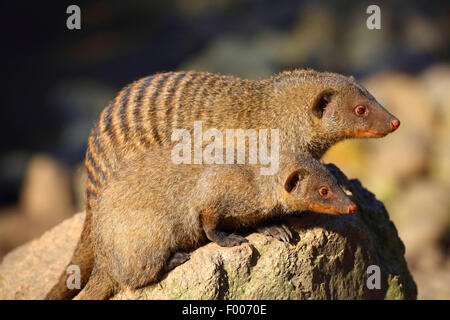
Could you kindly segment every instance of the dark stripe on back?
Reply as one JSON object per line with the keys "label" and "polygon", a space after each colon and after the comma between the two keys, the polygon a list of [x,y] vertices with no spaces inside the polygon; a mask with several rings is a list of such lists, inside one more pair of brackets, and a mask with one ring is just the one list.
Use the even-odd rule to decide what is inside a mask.
{"label": "dark stripe on back", "polygon": [[[104,164],[105,159],[105,155],[103,150],[97,138],[91,137],[91,142],[88,146],[88,151],[86,155],[88,158],[89,162],[93,165],[93,169],[100,183],[101,183],[106,180],[106,173],[102,168],[98,162],[100,161]],[[97,161],[95,161],[93,155],[97,155]],[[90,147],[89,149],[90,144],[94,150],[93,151]]]}
{"label": "dark stripe on back", "polygon": [[[157,125],[158,123],[158,118],[157,120],[156,115],[157,108],[156,101],[161,92],[160,91],[164,84],[172,73],[166,73],[159,79],[154,89],[152,96],[150,97],[149,104],[148,116],[150,123],[152,135],[154,139],[158,145],[161,145],[162,143],[161,139],[158,133],[158,129]],[[153,117],[153,122],[152,120]]]}
{"label": "dark stripe on back", "polygon": [[117,144],[117,138],[115,132],[112,127],[112,118],[114,106],[115,105],[112,101],[105,111],[104,117],[103,120],[104,127],[102,131],[107,133],[107,134],[114,145]]}
{"label": "dark stripe on back", "polygon": [[86,198],[89,199],[95,199],[97,195],[97,193],[93,190],[89,188],[86,188]]}
{"label": "dark stripe on back", "polygon": [[127,117],[126,112],[128,106],[128,102],[132,86],[133,85],[129,85],[126,90],[124,94],[122,96],[120,101],[120,105],[118,111],[118,117],[120,121],[120,125],[121,133],[124,135],[125,141],[129,140],[129,126]]}
{"label": "dark stripe on back", "polygon": [[154,79],[154,76],[149,76],[142,84],[138,91],[136,102],[133,112],[132,111],[136,133],[139,137],[142,144],[149,148],[151,144],[151,142],[146,136],[145,130],[142,125],[142,119],[141,112],[143,108],[143,102],[142,100],[145,92],[148,87]]}
{"label": "dark stripe on back", "polygon": [[171,124],[172,117],[171,115],[173,108],[178,106],[173,104],[176,102],[174,100],[176,91],[177,91],[180,81],[186,76],[186,72],[180,72],[176,77],[170,88],[168,89],[169,97],[169,98],[166,103],[166,122],[165,126],[166,130],[166,136],[167,138],[171,136],[172,128],[172,122]]}
{"label": "dark stripe on back", "polygon": [[[98,160],[102,162],[105,166],[105,161],[107,169],[109,167],[108,160],[105,156],[104,150],[101,144],[100,138],[99,138],[98,134],[99,130],[97,125],[94,131],[96,136],[91,136],[90,139],[92,139],[92,146],[94,150],[90,150],[93,154],[97,155]],[[100,173],[101,177],[99,177],[101,181],[105,181],[106,179],[106,172],[103,171],[101,167],[98,167],[98,172]],[[88,147],[89,149],[89,144]]]}
{"label": "dark stripe on back", "polygon": [[88,173],[88,177],[90,181],[94,186],[99,187],[100,185],[100,181],[97,180],[94,174],[96,174],[100,171],[96,163],[95,163],[89,150],[88,151],[86,155],[87,160],[85,164],[87,168]]}
{"label": "dark stripe on back", "polygon": [[103,126],[101,129],[103,132],[109,130],[112,120],[112,116],[113,102],[110,102],[106,109],[102,120]]}
{"label": "dark stripe on back", "polygon": [[100,187],[100,183],[97,181],[95,179],[92,173],[88,169],[88,178],[90,183],[97,188]]}

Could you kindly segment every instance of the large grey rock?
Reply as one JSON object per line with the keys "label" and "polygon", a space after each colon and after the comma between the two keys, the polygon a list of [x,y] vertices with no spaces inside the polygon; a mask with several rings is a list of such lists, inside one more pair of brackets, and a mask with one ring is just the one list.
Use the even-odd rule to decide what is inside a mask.
{"label": "large grey rock", "polygon": [[47,295],[62,279],[62,275],[66,273],[66,268],[69,264],[81,233],[84,221],[84,213],[78,213],[71,218],[64,221],[60,224],[48,231],[39,238],[29,242],[15,249],[4,257],[0,266],[0,300],[11,299],[45,299]]}

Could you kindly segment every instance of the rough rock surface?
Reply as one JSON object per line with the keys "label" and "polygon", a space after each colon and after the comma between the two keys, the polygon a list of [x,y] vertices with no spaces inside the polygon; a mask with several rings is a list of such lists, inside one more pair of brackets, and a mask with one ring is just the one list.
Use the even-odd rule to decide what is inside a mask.
{"label": "rough rock surface", "polygon": [[[247,235],[248,243],[236,247],[224,248],[212,243],[201,247],[191,253],[191,259],[165,276],[160,282],[135,291],[125,290],[117,294],[113,299],[416,299],[417,288],[408,270],[404,256],[405,249],[383,205],[356,180],[348,181],[336,167],[328,165],[358,205],[358,213],[351,215],[332,216],[313,213],[305,213],[286,218],[285,222],[295,230],[293,242],[285,243],[261,234],[253,233]],[[73,235],[80,232],[83,215],[79,214],[49,232],[41,238],[19,248],[6,256],[0,267],[0,298],[42,298],[56,280],[56,276],[67,263],[68,254],[74,247]],[[365,283],[369,275],[366,268],[371,265],[378,265],[381,271],[381,288],[370,290]]]}
{"label": "rough rock surface", "polygon": [[84,213],[78,213],[47,232],[38,239],[32,241],[17,248],[5,256],[0,265],[0,300],[11,299],[45,299],[46,295],[58,282],[66,267],[69,263],[81,233],[84,220]]}

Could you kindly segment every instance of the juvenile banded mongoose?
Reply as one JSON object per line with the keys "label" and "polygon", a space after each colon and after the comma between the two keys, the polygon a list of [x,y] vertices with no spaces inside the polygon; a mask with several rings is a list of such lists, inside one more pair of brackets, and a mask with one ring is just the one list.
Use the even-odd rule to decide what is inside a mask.
{"label": "juvenile banded mongoose", "polygon": [[280,168],[275,175],[260,175],[259,165],[206,165],[174,164],[170,158],[170,152],[155,149],[146,154],[142,154],[122,165],[118,171],[103,188],[94,207],[91,229],[92,245],[95,255],[95,263],[91,278],[76,299],[106,299],[118,289],[123,288],[135,289],[158,280],[163,273],[189,259],[188,251],[197,247],[208,239],[222,246],[234,246],[247,241],[243,236],[224,232],[255,226],[271,217],[307,210],[332,214],[349,214],[357,208],[338,185],[333,175],[317,160],[307,153],[298,154],[282,153],[280,157]]}
{"label": "juvenile banded mongoose", "polygon": [[[280,129],[280,150],[305,151],[310,153],[316,158],[320,158],[328,148],[337,142],[347,138],[360,138],[381,137],[397,129],[400,122],[379,104],[371,94],[352,78],[333,73],[324,73],[311,70],[295,70],[280,73],[264,80],[254,81],[241,79],[229,76],[198,72],[174,72],[162,73],[143,78],[125,87],[101,114],[89,137],[85,163],[88,173],[86,189],[86,217],[83,232],[71,263],[81,267],[82,283],[86,282],[92,267],[93,257],[89,242],[90,222],[92,218],[91,208],[97,200],[100,188],[114,175],[118,167],[130,157],[147,152],[156,146],[170,146],[172,130],[180,128],[192,131],[194,121],[202,121],[203,129],[216,128],[222,132],[226,129]],[[66,287],[64,275],[47,298],[67,298],[75,292],[58,293]]]}

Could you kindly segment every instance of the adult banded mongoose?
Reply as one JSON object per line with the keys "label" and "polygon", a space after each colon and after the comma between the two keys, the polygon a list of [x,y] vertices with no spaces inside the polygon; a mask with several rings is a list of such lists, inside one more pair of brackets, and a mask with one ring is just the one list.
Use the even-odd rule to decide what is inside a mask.
{"label": "adult banded mongoose", "polygon": [[[71,263],[81,267],[82,284],[86,282],[92,267],[93,257],[89,242],[90,223],[92,218],[91,208],[96,203],[100,190],[116,172],[118,167],[130,157],[146,152],[158,146],[170,146],[172,130],[179,128],[192,132],[194,121],[202,121],[203,129],[216,128],[222,132],[226,129],[280,129],[280,149],[298,152],[306,151],[319,159],[328,148],[337,142],[347,138],[360,138],[381,137],[397,129],[400,122],[379,104],[371,94],[352,78],[333,73],[324,73],[311,70],[294,70],[280,73],[264,80],[252,81],[229,76],[198,72],[174,72],[162,73],[143,78],[125,87],[101,114],[89,137],[85,163],[88,173],[86,189],[86,216],[84,229]],[[49,293],[48,298],[68,298],[76,292],[64,292],[66,277],[62,276],[58,285]]]}
{"label": "adult banded mongoose", "polygon": [[102,189],[97,202],[92,208],[93,218],[91,227],[92,245],[95,255],[95,263],[91,278],[76,299],[105,299],[121,288],[138,288],[158,280],[163,273],[189,259],[189,251],[201,245],[208,239],[222,246],[234,246],[247,241],[243,236],[225,233],[254,226],[271,217],[307,210],[332,214],[347,214],[355,211],[356,207],[339,186],[333,175],[317,160],[307,153],[281,153],[280,168],[275,175],[260,175],[259,165],[208,165],[174,164],[171,160],[169,151],[155,150],[142,154],[124,164]]}

